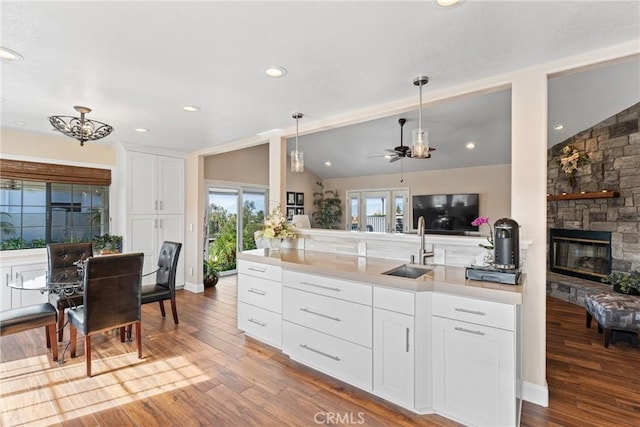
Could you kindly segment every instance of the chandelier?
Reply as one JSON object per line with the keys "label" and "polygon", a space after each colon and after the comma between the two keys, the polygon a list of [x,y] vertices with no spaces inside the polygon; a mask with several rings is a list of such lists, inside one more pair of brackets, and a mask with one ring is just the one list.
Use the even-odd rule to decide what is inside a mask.
{"label": "chandelier", "polygon": [[430,152],[429,146],[428,131],[422,127],[422,86],[428,83],[429,80],[427,76],[419,76],[414,79],[413,84],[419,87],[420,92],[419,107],[419,124],[418,129],[413,129],[413,146],[411,152],[411,156],[414,158],[430,158],[429,150]]}
{"label": "chandelier", "polygon": [[83,146],[85,141],[94,141],[106,137],[113,131],[113,127],[107,124],[98,121],[86,119],[84,115],[90,113],[92,109],[82,106],[74,106],[75,110],[80,113],[80,118],[67,116],[50,116],[49,120],[55,129],[65,135],[76,139],[80,141],[80,145]]}
{"label": "chandelier", "polygon": [[291,115],[296,121],[296,129],[295,150],[291,151],[291,172],[304,172],[304,161],[303,152],[299,151],[298,142],[298,120],[303,117],[303,113],[296,112]]}

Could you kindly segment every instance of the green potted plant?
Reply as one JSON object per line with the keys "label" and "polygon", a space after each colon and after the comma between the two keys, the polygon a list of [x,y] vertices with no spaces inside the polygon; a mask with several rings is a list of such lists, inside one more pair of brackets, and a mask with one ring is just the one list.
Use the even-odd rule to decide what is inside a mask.
{"label": "green potted plant", "polygon": [[118,235],[111,235],[106,233],[100,236],[95,236],[92,240],[94,253],[99,254],[107,254],[118,253],[122,252],[122,236]]}
{"label": "green potted plant", "polygon": [[313,194],[314,199],[313,203],[317,210],[318,211],[312,213],[312,217],[319,227],[327,229],[334,229],[339,227],[341,221],[342,211],[341,201],[336,190],[325,190],[323,182],[315,182],[321,189]]}
{"label": "green potted plant", "polygon": [[602,282],[611,284],[613,286],[613,290],[620,293],[632,295],[640,295],[640,271],[635,270],[629,273],[612,272],[606,278],[602,279]]}
{"label": "green potted plant", "polygon": [[215,287],[219,279],[219,275],[217,262],[211,259],[203,259],[203,283],[205,287]]}

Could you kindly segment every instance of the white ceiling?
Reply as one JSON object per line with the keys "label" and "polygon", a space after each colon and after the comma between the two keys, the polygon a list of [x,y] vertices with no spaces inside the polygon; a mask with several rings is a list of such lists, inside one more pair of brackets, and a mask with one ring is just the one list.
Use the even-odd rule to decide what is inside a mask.
{"label": "white ceiling", "polygon": [[[24,61],[1,61],[1,127],[51,133],[48,115],[75,115],[74,105],[86,105],[94,110],[88,117],[114,125],[115,132],[97,144],[122,142],[191,152],[248,138],[272,129],[292,130],[294,110],[305,113],[299,127],[335,120],[352,112],[419,96],[411,81],[418,75],[429,75],[430,81],[424,89],[424,100],[429,103],[429,93],[540,63],[627,42],[640,41],[640,1],[550,1],[464,1],[452,8],[441,8],[433,1],[287,2],[147,2],[38,2],[2,1],[1,6],[1,45],[22,53]],[[509,91],[450,101],[423,111],[435,151],[431,160],[405,159],[404,168],[434,169],[510,162]],[[629,63],[551,79],[549,123],[563,122],[565,134],[550,134],[550,139],[557,142],[640,100],[638,58]],[[398,115],[299,138],[308,168],[322,177],[398,172],[400,162],[389,163],[379,155],[399,144]],[[267,78],[262,72],[268,65],[284,65],[289,75],[279,79]],[[416,111],[406,113],[405,144],[409,143],[418,117]],[[199,105],[200,113],[182,112],[184,105]],[[472,153],[463,148],[468,139],[479,145]],[[140,126],[152,130],[144,135],[133,130]],[[334,162],[330,170],[323,166],[325,159]]]}

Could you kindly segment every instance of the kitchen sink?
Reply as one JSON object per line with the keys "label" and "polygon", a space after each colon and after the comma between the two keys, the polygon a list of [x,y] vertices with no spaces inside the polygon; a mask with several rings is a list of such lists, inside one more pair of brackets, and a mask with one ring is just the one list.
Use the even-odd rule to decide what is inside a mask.
{"label": "kitchen sink", "polygon": [[422,266],[418,267],[418,266],[404,264],[387,271],[381,274],[399,277],[410,278],[418,278],[429,272],[433,270],[433,267]]}

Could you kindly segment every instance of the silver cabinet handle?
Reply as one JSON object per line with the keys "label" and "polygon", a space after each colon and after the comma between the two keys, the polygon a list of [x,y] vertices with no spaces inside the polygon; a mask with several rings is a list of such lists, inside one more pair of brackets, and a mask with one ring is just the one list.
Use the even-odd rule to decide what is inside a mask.
{"label": "silver cabinet handle", "polygon": [[247,268],[251,271],[262,272],[262,273],[266,272],[266,269],[262,268],[255,267],[252,266]]}
{"label": "silver cabinet handle", "polygon": [[457,307],[453,310],[460,312],[471,314],[480,315],[484,316],[486,313],[481,311],[473,310],[462,308]]}
{"label": "silver cabinet handle", "polygon": [[163,200],[159,201],[159,210],[163,210],[163,201],[161,201]]}
{"label": "silver cabinet handle", "polygon": [[159,201],[155,200],[154,205],[154,210],[156,210],[157,212],[158,208],[158,202]]}
{"label": "silver cabinet handle", "polygon": [[335,317],[322,313],[313,310],[305,307],[301,308],[300,307],[300,311],[306,312],[318,316],[339,322],[341,319],[337,317]]}
{"label": "silver cabinet handle", "polygon": [[266,325],[266,323],[252,318],[249,318],[248,321],[263,327],[267,326]]}
{"label": "silver cabinet handle", "polygon": [[467,329],[462,327],[455,327],[453,328],[457,331],[483,336],[485,335],[485,333],[480,331]]}
{"label": "silver cabinet handle", "polygon": [[410,349],[409,344],[410,329],[407,326],[406,331],[406,352],[408,353]]}
{"label": "silver cabinet handle", "polygon": [[268,294],[266,293],[268,292],[257,289],[251,288],[247,291],[249,292],[264,296],[264,295]]}
{"label": "silver cabinet handle", "polygon": [[321,351],[308,346],[305,344],[300,344],[300,347],[313,352],[321,355],[334,360],[336,361],[340,361],[341,360],[340,358]]}
{"label": "silver cabinet handle", "polygon": [[159,224],[159,228],[162,229],[163,227],[163,220],[161,219],[158,220]]}
{"label": "silver cabinet handle", "polygon": [[334,291],[339,292],[342,290],[339,288],[331,287],[317,284],[311,283],[305,281],[301,281],[300,284],[310,286],[319,288]]}
{"label": "silver cabinet handle", "polygon": [[158,220],[156,219],[154,219],[154,228],[158,229],[156,228],[158,228]]}

